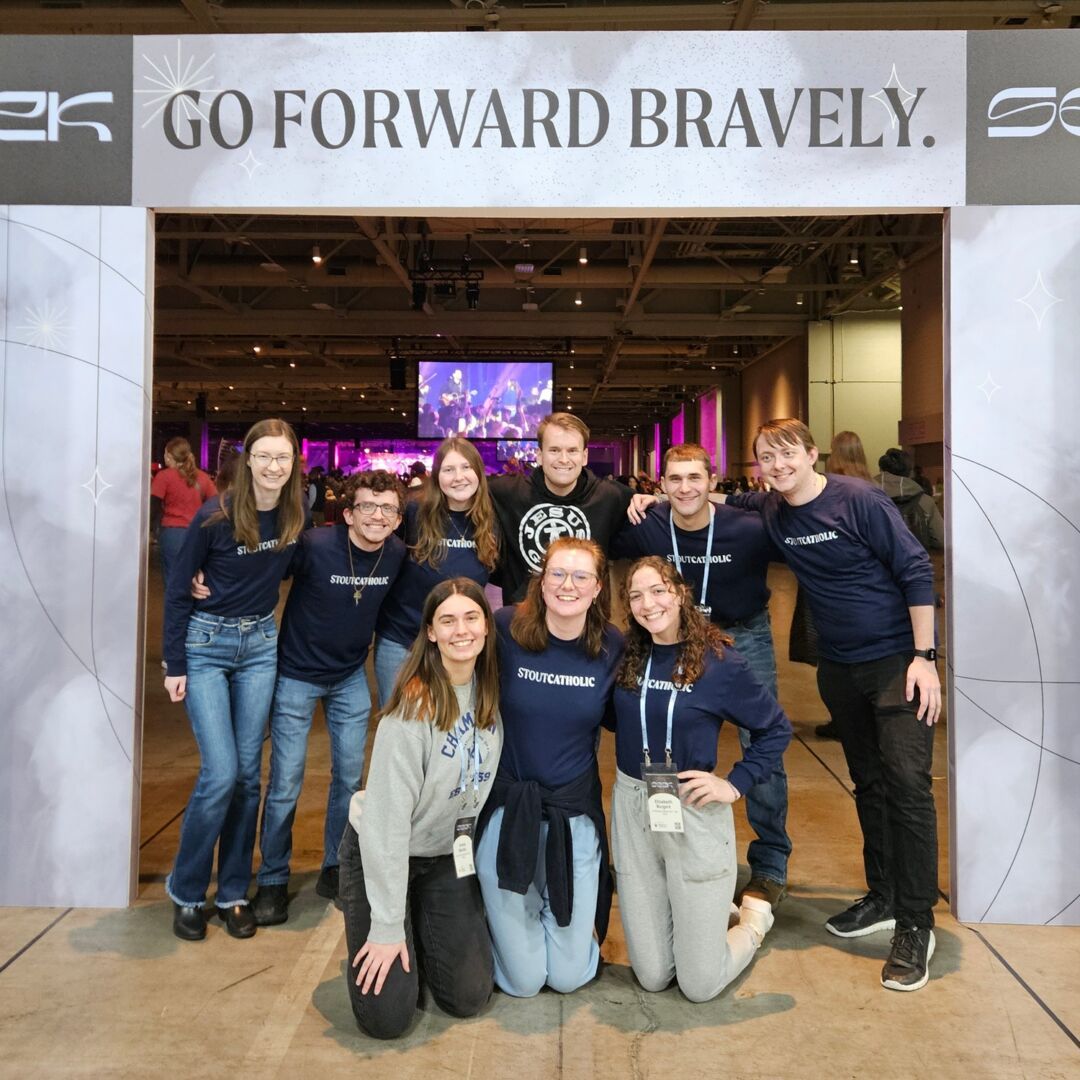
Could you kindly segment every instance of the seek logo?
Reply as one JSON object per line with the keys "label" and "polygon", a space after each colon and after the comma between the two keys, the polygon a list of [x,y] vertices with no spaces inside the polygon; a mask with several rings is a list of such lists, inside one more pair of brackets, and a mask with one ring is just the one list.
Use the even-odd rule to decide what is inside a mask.
{"label": "seek logo", "polygon": [[57,205],[130,205],[132,160],[132,38],[117,37],[31,37],[0,35],[0,191],[6,204]]}
{"label": "seek logo", "polygon": [[[56,91],[0,91],[0,142],[60,142],[62,128],[84,128],[95,132],[98,142],[113,142],[112,130],[104,121],[88,119],[86,106],[110,106],[114,104],[114,94],[110,91],[87,92],[64,98]],[[38,126],[26,126],[26,121],[36,121]],[[12,126],[13,120],[23,122]]]}

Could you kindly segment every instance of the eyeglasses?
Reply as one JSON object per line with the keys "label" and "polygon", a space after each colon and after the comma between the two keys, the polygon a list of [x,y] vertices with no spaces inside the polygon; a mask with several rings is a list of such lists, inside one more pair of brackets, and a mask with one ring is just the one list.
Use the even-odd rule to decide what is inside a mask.
{"label": "eyeglasses", "polygon": [[575,587],[584,588],[598,580],[597,574],[582,570],[577,570],[569,572],[561,568],[550,568],[545,572],[548,579],[557,585],[563,585],[569,577]]}
{"label": "eyeglasses", "polygon": [[265,468],[269,466],[272,462],[281,468],[291,464],[294,458],[292,453],[273,455],[263,452],[251,453],[251,459],[259,466]]}
{"label": "eyeglasses", "polygon": [[400,516],[401,510],[396,506],[371,502],[363,502],[352,505],[350,508],[364,517],[373,517],[378,512],[385,520],[391,520]]}

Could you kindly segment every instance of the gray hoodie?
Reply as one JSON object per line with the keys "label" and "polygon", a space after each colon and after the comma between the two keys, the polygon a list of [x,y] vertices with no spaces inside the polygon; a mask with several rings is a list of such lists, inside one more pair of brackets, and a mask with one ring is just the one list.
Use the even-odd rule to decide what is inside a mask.
{"label": "gray hoodie", "polygon": [[452,851],[455,821],[460,817],[477,816],[490,792],[502,749],[502,721],[497,715],[495,729],[478,731],[473,722],[474,684],[455,688],[462,714],[450,731],[440,731],[431,723],[406,718],[396,712],[380,719],[371,756],[366,790],[354,794],[349,814],[358,834],[367,895],[372,912],[368,940],[384,945],[403,941],[410,857],[448,856]]}
{"label": "gray hoodie", "polygon": [[932,497],[927,496],[916,480],[886,472],[881,472],[873,478],[873,482],[887,494],[903,513],[906,506],[913,502],[926,519],[930,537],[930,550],[942,550],[945,545],[945,533],[942,515]]}

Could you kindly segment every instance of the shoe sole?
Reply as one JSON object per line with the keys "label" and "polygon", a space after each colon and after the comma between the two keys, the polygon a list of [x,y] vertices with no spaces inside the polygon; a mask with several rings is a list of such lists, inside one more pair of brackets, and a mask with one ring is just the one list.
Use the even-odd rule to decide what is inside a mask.
{"label": "shoe sole", "polygon": [[829,922],[825,922],[825,928],[832,934],[838,937],[847,939],[863,937],[886,930],[891,930],[895,928],[895,918],[881,921],[853,931],[842,931],[836,928]]}
{"label": "shoe sole", "polygon": [[905,992],[917,990],[925,986],[929,978],[929,965],[936,948],[936,936],[931,932],[928,945],[926,967],[923,976],[919,981],[908,984],[902,984],[882,978],[882,986],[888,989]]}
{"label": "shoe sole", "polygon": [[178,931],[174,926],[173,933],[176,938],[183,941],[204,941],[207,936],[205,930],[200,934],[189,934]]}

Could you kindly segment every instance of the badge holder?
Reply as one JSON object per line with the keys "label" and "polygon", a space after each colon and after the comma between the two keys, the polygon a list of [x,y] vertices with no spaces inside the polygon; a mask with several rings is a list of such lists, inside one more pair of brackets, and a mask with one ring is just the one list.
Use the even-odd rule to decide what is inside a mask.
{"label": "badge holder", "polygon": [[683,833],[684,829],[682,808],[679,792],[678,767],[669,759],[663,764],[652,764],[647,755],[642,766],[642,777],[646,785],[648,817],[651,831],[660,832]]}
{"label": "badge holder", "polygon": [[474,850],[474,841],[476,816],[458,818],[454,826],[454,837],[452,850],[456,876],[459,879],[475,875]]}

